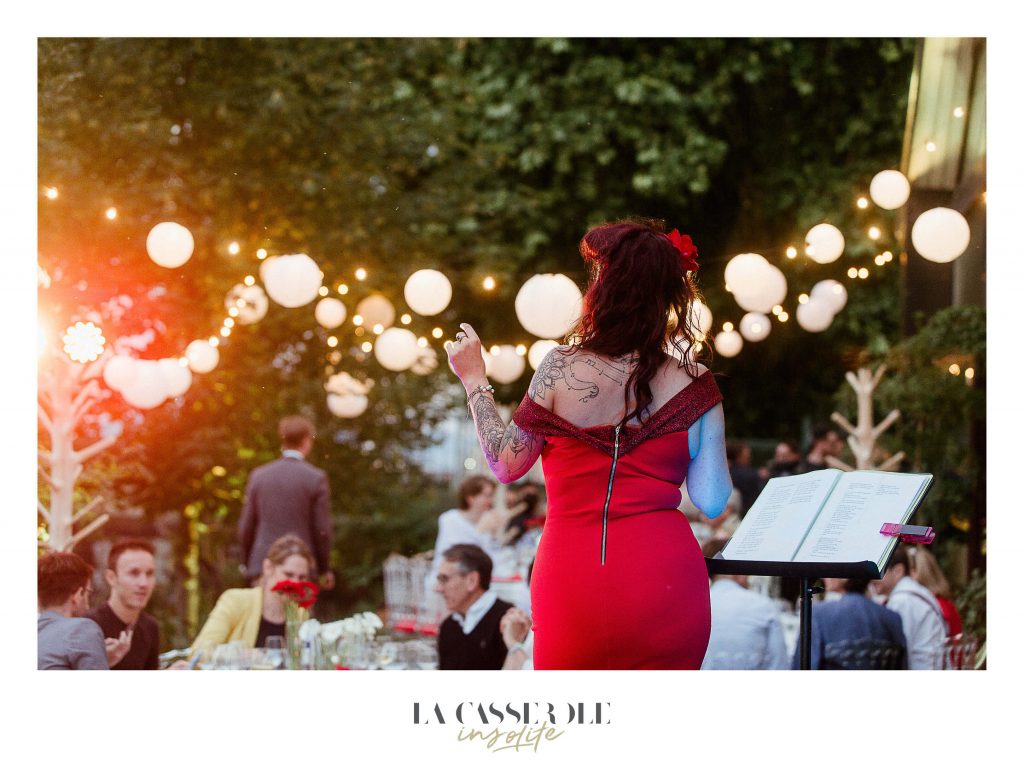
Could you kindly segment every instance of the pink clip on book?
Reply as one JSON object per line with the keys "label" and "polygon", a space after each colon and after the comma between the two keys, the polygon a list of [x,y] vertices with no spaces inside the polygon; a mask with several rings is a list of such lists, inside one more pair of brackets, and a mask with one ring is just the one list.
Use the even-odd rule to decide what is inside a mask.
{"label": "pink clip on book", "polygon": [[890,523],[886,523],[881,526],[880,533],[888,536],[899,537],[902,542],[914,544],[927,545],[932,543],[935,538],[935,533],[933,528],[924,526],[904,525]]}

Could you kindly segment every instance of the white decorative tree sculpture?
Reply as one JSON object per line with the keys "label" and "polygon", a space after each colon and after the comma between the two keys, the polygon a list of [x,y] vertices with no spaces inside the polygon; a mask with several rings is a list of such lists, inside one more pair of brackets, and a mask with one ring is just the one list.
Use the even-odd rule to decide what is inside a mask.
{"label": "white decorative tree sculpture", "polygon": [[39,472],[51,488],[49,508],[39,502],[38,510],[46,521],[49,535],[47,545],[51,550],[69,551],[81,540],[105,524],[109,517],[106,513],[98,516],[76,533],[73,528],[99,505],[103,498],[95,497],[78,511],[74,512],[74,488],[86,461],[103,451],[116,441],[116,436],[105,437],[79,450],[75,450],[76,429],[83,417],[101,395],[101,389],[97,379],[102,371],[103,360],[81,363],[71,360],[58,349],[51,349],[40,363],[38,394],[38,418],[49,435],[50,449],[39,446]]}
{"label": "white decorative tree sculpture", "polygon": [[830,418],[846,430],[849,435],[847,442],[855,458],[856,466],[852,467],[835,457],[827,456],[826,461],[830,466],[849,471],[860,469],[894,470],[906,454],[902,451],[889,457],[879,465],[874,464],[875,450],[878,437],[901,416],[899,410],[891,410],[878,426],[873,424],[873,394],[886,368],[883,364],[874,373],[868,368],[859,368],[856,375],[851,372],[846,372],[846,378],[856,394],[858,411],[856,428],[839,412],[834,412]]}

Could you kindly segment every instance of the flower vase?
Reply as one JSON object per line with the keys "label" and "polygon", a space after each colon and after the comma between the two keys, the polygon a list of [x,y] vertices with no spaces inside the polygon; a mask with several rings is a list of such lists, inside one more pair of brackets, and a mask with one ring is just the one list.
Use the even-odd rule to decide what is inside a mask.
{"label": "flower vase", "polygon": [[301,608],[290,600],[285,602],[285,613],[286,665],[289,670],[299,670],[302,666],[303,641],[300,635],[300,629],[302,625],[309,617],[309,609]]}

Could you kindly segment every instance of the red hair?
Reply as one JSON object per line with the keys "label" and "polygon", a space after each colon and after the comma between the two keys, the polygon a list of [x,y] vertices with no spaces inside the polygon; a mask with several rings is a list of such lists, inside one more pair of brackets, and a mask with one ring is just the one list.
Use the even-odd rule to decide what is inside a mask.
{"label": "red hair", "polygon": [[[666,358],[665,349],[670,344],[678,348],[683,356],[679,363],[692,378],[698,375],[694,350],[685,349],[697,341],[690,315],[692,302],[699,297],[695,285],[680,267],[680,253],[664,233],[663,223],[651,220],[632,220],[593,227],[581,240],[579,250],[588,268],[590,282],[583,300],[582,313],[570,336],[571,353],[581,349],[612,357],[638,353],[638,361],[627,382],[624,391],[626,411],[621,424],[635,417],[640,423],[653,398],[650,382]],[[630,412],[630,396],[636,400]]]}

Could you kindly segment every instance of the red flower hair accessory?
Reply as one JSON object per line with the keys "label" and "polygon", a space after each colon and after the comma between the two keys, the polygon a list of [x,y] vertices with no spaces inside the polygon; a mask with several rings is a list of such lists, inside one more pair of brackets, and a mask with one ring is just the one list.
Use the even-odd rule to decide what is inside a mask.
{"label": "red flower hair accessory", "polygon": [[673,229],[671,233],[663,234],[677,250],[680,255],[680,266],[683,271],[695,271],[699,269],[699,265],[696,260],[698,253],[698,249],[693,243],[689,235],[681,235],[677,229]]}

